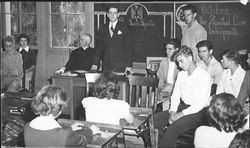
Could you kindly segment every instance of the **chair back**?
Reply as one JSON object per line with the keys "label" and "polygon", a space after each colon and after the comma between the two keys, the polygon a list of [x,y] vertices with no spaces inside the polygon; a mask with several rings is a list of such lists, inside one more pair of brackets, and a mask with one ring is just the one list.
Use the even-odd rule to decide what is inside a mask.
{"label": "chair back", "polygon": [[93,85],[98,78],[99,78],[101,74],[99,73],[85,73],[86,87],[86,97],[90,96],[89,95],[89,91],[91,86],[93,87]]}
{"label": "chair back", "polygon": [[158,91],[158,84],[159,80],[158,78],[150,77],[146,77],[129,75],[128,77],[129,81],[129,100],[128,100],[131,107],[135,107],[152,108],[154,112],[156,108],[156,103]]}
{"label": "chair back", "polygon": [[35,57],[35,68],[33,68],[32,73],[32,78],[30,82],[28,83],[30,83],[29,88],[29,92],[30,92],[34,93],[35,89],[35,82],[36,74],[37,60],[38,50],[37,49],[33,49],[33,50]]}

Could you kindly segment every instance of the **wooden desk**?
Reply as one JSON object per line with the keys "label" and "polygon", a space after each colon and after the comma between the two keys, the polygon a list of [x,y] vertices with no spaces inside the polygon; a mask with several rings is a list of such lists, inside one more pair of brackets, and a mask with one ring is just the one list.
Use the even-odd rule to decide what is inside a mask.
{"label": "wooden desk", "polygon": [[89,127],[94,124],[100,128],[101,132],[100,134],[97,134],[93,136],[93,140],[91,143],[87,144],[87,147],[103,148],[104,147],[113,147],[115,141],[117,146],[117,136],[122,133],[122,128],[119,126],[118,125],[106,124],[91,122],[82,121],[74,120],[63,119],[59,119],[58,121],[60,125],[66,127],[64,126],[69,126],[74,123],[77,122],[83,123],[85,126]]}
{"label": "wooden desk", "polygon": [[125,122],[122,122],[121,125],[124,131],[124,135],[134,136],[141,137],[144,143],[144,147],[151,147],[152,145],[151,138],[152,136],[151,129],[155,127],[152,126],[152,109],[148,108],[141,108],[131,107],[130,110],[134,117],[134,122],[131,124],[125,124]]}
{"label": "wooden desk", "polygon": [[[68,106],[63,110],[62,114],[65,114],[70,116],[70,119],[77,119],[76,114],[77,116],[77,109],[81,108],[82,106],[81,100],[86,96],[86,81],[84,75],[80,77],[76,76],[78,77],[68,76],[55,75],[51,77],[52,79],[52,83],[54,86],[58,86],[63,88],[66,92],[69,98]],[[120,85],[120,90],[119,99],[127,101],[126,99],[128,98],[128,81],[124,78],[118,78],[120,79],[118,83],[119,87]]]}
{"label": "wooden desk", "polygon": [[77,109],[83,105],[81,105],[81,101],[85,96],[85,92],[86,82],[84,77],[76,77],[68,76],[54,75],[52,78],[52,84],[55,86],[61,87],[65,90],[67,94],[69,99],[68,106],[64,108],[62,114],[65,114],[70,116],[70,119],[77,119],[76,115],[77,113]]}

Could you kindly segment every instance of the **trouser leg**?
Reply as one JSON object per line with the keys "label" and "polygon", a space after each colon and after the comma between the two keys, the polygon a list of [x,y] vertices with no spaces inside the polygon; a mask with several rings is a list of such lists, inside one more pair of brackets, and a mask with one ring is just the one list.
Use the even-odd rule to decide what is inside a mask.
{"label": "trouser leg", "polygon": [[205,119],[205,109],[204,109],[199,112],[194,114],[188,115],[185,116],[181,118],[176,121],[175,121],[168,127],[167,128],[162,139],[159,142],[159,147],[162,148],[170,147],[172,148],[176,147],[176,142],[179,135],[191,129],[196,128],[204,124],[206,120]]}

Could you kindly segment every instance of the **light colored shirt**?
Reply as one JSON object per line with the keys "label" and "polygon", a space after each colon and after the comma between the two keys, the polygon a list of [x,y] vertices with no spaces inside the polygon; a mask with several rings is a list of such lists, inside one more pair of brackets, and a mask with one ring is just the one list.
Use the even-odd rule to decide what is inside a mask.
{"label": "light colored shirt", "polygon": [[169,59],[168,58],[169,62],[169,68],[167,76],[168,76],[167,83],[174,84],[174,79],[173,74],[174,76],[174,70],[176,65],[175,62],[174,62]]}
{"label": "light colored shirt", "polygon": [[6,51],[3,51],[5,52],[1,53],[1,74],[2,78],[5,78],[10,77],[17,80],[21,85],[21,83],[23,75],[23,64],[22,55],[18,52],[16,51],[12,53],[14,54],[10,54]]}
{"label": "light colored shirt", "polygon": [[170,111],[172,111],[176,112],[180,103],[180,98],[185,104],[190,105],[190,106],[182,111],[184,115],[192,114],[198,112],[202,109],[209,104],[210,99],[211,81],[210,75],[204,70],[198,67],[197,67],[194,72],[190,75],[189,76],[187,71],[183,71],[179,72],[174,88],[171,98],[171,102]]}
{"label": "light colored shirt", "polygon": [[118,21],[117,19],[115,22],[109,22],[109,28],[111,28],[111,24],[114,30]]}
{"label": "light colored shirt", "polygon": [[200,61],[200,59],[198,55],[198,51],[196,47],[196,45],[199,41],[206,40],[207,40],[207,33],[205,29],[195,20],[195,22],[191,25],[193,26],[188,27],[188,25],[183,25],[181,26],[182,30],[182,36],[181,45],[185,45],[190,47],[192,50],[193,55],[194,59],[196,62]]}
{"label": "light colored shirt", "polygon": [[159,70],[158,68],[157,75],[158,79],[159,77],[159,82],[158,87],[161,88],[165,85],[164,84],[170,83],[168,84],[174,84],[174,83],[176,79],[176,77],[179,71],[178,72],[177,67],[175,63],[169,60],[171,59],[166,57],[165,59],[164,57],[160,63]]}
{"label": "light colored shirt", "polygon": [[212,58],[208,65],[206,66],[203,60],[200,61],[196,63],[197,66],[207,71],[210,75],[212,79],[212,84],[217,84],[217,86],[219,82],[222,74],[223,70],[221,63],[219,62],[212,56]]}
{"label": "light colored shirt", "polygon": [[234,95],[235,98],[237,98],[240,90],[241,85],[243,81],[246,71],[244,69],[243,70],[239,64],[238,67],[234,73],[233,74],[232,76],[231,71],[230,69],[225,69],[222,74],[221,80],[220,80],[218,85],[217,87],[216,94],[223,93],[229,93],[233,95]]}
{"label": "light colored shirt", "polygon": [[196,148],[225,148],[229,147],[230,144],[233,139],[237,133],[237,132],[226,133],[225,131],[221,131],[221,132],[216,129],[217,128],[206,126],[201,126],[199,127],[198,127],[195,133],[194,143],[195,147]]}
{"label": "light colored shirt", "polygon": [[[195,132],[194,142],[195,148],[225,148],[229,147],[230,144],[233,139],[237,133],[236,131],[227,133],[226,132],[222,130],[221,132],[216,129],[215,127],[207,126],[201,126],[197,128]],[[247,123],[243,126],[242,130],[249,130],[249,115],[248,115],[244,118],[247,119]]]}
{"label": "light colored shirt", "polygon": [[103,99],[101,99],[93,97],[87,97],[89,98],[85,98],[82,100],[82,104],[85,109],[86,115],[86,121],[103,123],[119,125],[120,119],[123,119],[129,115],[130,115],[130,107],[128,103],[122,100],[118,100],[112,99],[109,100],[105,98]]}

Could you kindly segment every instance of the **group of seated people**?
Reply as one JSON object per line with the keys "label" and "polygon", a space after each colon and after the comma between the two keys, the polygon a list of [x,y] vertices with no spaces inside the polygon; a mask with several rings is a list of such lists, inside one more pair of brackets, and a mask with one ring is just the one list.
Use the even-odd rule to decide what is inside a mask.
{"label": "group of seated people", "polygon": [[[249,107],[250,85],[249,76],[250,78],[250,69],[246,72],[239,63],[239,55],[238,51],[230,50],[225,50],[222,54],[222,59],[220,64],[212,55],[213,51],[213,44],[207,40],[203,40],[197,43],[198,54],[201,60],[194,63],[192,51],[188,46],[180,46],[180,42],[176,39],[171,39],[167,41],[165,46],[167,57],[161,61],[157,74],[159,81],[159,90],[160,90],[158,103],[162,108],[162,112],[156,113],[154,116],[154,122],[155,126],[159,131],[159,147],[176,147],[177,138],[182,134],[190,130],[198,128],[195,134],[195,147],[228,147],[233,138],[240,128],[242,128],[243,120],[245,117],[249,119]],[[241,111],[232,106],[234,104],[226,101],[231,101],[237,97],[237,101],[233,103],[238,105]],[[250,67],[250,50],[247,51],[248,59],[247,61]],[[219,101],[214,104],[213,100]],[[219,99],[226,99],[223,102]],[[242,112],[242,117],[238,117]],[[222,105],[218,107],[219,103]]]}
{"label": "group of seated people", "polygon": [[[196,129],[194,141],[195,147],[235,147],[240,142],[234,142],[234,139],[241,138],[247,142],[249,147],[249,138],[241,135],[249,135],[249,107],[250,85],[250,70],[246,71],[239,65],[239,55],[238,51],[228,50],[222,53],[222,59],[220,64],[212,55],[213,51],[213,47],[212,43],[206,40],[201,41],[196,45],[201,62],[194,62],[192,50],[187,46],[180,46],[180,41],[177,39],[171,39],[166,42],[166,57],[161,62],[157,74],[159,81],[159,87],[160,93],[157,101],[162,107],[162,111],[158,112],[154,114],[154,126],[159,132],[159,147],[176,147],[177,138],[183,133],[192,129]],[[61,113],[68,101],[68,97],[62,88],[53,86],[44,86],[37,94],[31,104],[32,110],[39,116],[34,119],[25,125],[24,136],[26,146],[85,146],[92,139],[93,131],[98,130],[98,127],[91,127],[90,129],[79,123],[74,124],[67,130],[63,129],[55,120]],[[119,125],[120,119],[124,119],[129,123],[133,123],[133,115],[129,112],[130,105],[126,102],[118,99],[120,89],[118,83],[118,76],[112,72],[108,71],[104,71],[95,83],[93,95],[92,97],[83,98],[82,105],[86,112],[86,121],[106,123]],[[20,52],[24,50],[29,51],[22,47],[15,49],[15,39],[8,35],[5,39],[5,46],[6,50],[1,55],[1,61],[2,67],[1,72],[2,82],[2,86],[6,86],[8,91],[16,91],[21,84],[21,80],[23,75],[23,58]],[[83,60],[82,63],[89,63],[79,69],[90,69],[92,64],[90,55],[94,56],[94,51],[89,45],[92,39],[91,35],[83,34],[80,39],[81,47],[71,52],[69,60],[64,68],[57,71],[57,73],[62,73],[72,70],[72,65],[79,65],[78,60]],[[89,55],[83,54],[89,58],[82,58],[81,52],[89,52]],[[250,53],[248,49],[247,53],[248,57],[247,61],[250,66]],[[24,69],[30,69],[33,64],[31,64]]]}
{"label": "group of seated people", "polygon": [[33,72],[32,70],[35,68],[36,63],[36,59],[34,51],[28,46],[29,41],[29,37],[25,34],[20,34],[17,40],[18,40],[18,47],[16,47],[16,42],[14,37],[12,36],[6,36],[3,40],[3,52],[1,52],[1,76],[2,80],[1,82],[2,90],[10,92],[17,92],[25,89],[28,90],[29,88],[29,81],[31,80]]}

